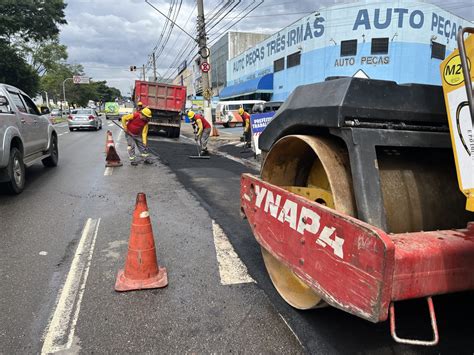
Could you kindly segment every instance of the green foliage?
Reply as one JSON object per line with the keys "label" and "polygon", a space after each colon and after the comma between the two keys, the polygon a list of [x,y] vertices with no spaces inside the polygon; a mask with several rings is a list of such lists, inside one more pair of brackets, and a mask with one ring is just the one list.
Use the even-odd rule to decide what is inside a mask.
{"label": "green foliage", "polygon": [[54,37],[54,38],[41,41],[32,42],[32,41],[22,43],[19,47],[19,49],[24,56],[28,58],[29,63],[38,74],[40,77],[46,74],[47,72],[57,68],[60,62],[65,60],[68,58],[67,47],[59,43],[58,37]]}
{"label": "green foliage", "polygon": [[13,37],[21,38],[25,40],[33,40],[38,41],[56,36],[59,32],[58,26],[66,23],[64,11],[66,5],[63,0],[0,0],[0,38],[7,39],[10,43]]}
{"label": "green foliage", "polygon": [[31,66],[22,58],[17,54],[15,50],[5,42],[0,40],[0,82],[15,86],[21,89],[31,96],[34,96],[38,93],[40,80],[37,74]]}
{"label": "green foliage", "polygon": [[[107,86],[105,81],[92,82],[89,84],[73,84],[71,80],[67,80],[64,84],[67,102],[81,106],[85,106],[89,100],[100,101],[114,101],[116,97],[121,97],[121,93],[118,89]],[[84,75],[84,68],[80,65],[58,64],[51,70],[41,78],[41,89],[48,92],[50,98],[56,101],[63,100],[63,83],[66,78],[71,78],[75,75]]]}

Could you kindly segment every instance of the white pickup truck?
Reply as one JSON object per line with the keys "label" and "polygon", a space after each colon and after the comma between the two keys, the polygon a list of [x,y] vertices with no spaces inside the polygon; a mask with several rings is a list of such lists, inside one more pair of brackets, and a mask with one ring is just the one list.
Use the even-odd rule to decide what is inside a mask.
{"label": "white pickup truck", "polygon": [[42,115],[29,96],[19,89],[10,85],[0,84],[0,183],[11,193],[18,194],[23,191],[25,184],[25,168],[41,160],[44,166],[53,167],[58,164],[58,139],[57,134],[47,117]]}

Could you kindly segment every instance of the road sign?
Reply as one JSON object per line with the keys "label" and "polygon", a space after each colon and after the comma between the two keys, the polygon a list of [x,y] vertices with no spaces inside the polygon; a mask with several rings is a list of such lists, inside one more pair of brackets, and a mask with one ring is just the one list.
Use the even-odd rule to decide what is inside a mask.
{"label": "road sign", "polygon": [[90,78],[86,76],[73,76],[73,83],[76,84],[89,84],[90,82]]}
{"label": "road sign", "polygon": [[206,73],[210,71],[211,67],[212,66],[208,63],[206,62],[202,62],[204,63],[201,63],[200,67],[202,71],[202,72]]}

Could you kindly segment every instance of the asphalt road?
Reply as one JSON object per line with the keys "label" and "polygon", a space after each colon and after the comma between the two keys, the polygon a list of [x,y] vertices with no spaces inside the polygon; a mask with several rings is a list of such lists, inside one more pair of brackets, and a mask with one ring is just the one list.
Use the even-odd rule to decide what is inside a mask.
{"label": "asphalt road", "polygon": [[[0,232],[2,243],[0,258],[0,354],[52,352],[111,353],[149,352],[160,353],[205,352],[296,353],[335,354],[357,353],[372,354],[459,353],[472,354],[474,350],[472,293],[434,297],[441,339],[440,345],[432,349],[395,344],[390,336],[388,323],[373,324],[332,308],[301,312],[289,307],[276,292],[265,270],[259,248],[246,221],[241,219],[239,203],[239,179],[242,172],[258,173],[258,166],[251,153],[242,153],[238,141],[242,128],[222,129],[220,138],[210,143],[215,154],[208,160],[188,159],[197,152],[193,141],[185,137],[174,141],[158,136],[151,138],[151,147],[161,155],[153,166],[131,167],[126,160],[126,142],[117,127],[104,120],[104,128],[113,131],[124,166],[106,170],[104,166],[104,132],[71,132],[63,125],[57,126],[60,140],[60,166],[48,170],[38,165],[27,170],[27,185],[23,194],[16,196],[0,195]],[[117,293],[114,287],[117,272],[124,264],[135,197],[141,191],[146,193],[153,227],[159,264],[168,269],[169,285],[163,289]],[[406,335],[430,336],[426,305],[422,302],[412,301],[397,307],[399,334]],[[223,260],[218,238],[227,237],[232,246],[226,245]],[[189,126],[182,133],[190,137]]]}
{"label": "asphalt road", "polygon": [[[149,352],[161,353],[180,352],[225,352],[230,351],[299,353],[304,351],[298,340],[275,309],[263,290],[251,279],[244,266],[240,276],[220,266],[216,237],[222,238],[218,220],[213,221],[196,197],[180,184],[175,175],[167,166],[159,162],[152,166],[131,167],[127,162],[125,141],[117,128],[104,120],[104,128],[112,129],[118,143],[118,151],[125,163],[123,167],[106,170],[104,166],[104,132],[69,132],[66,126],[59,126],[60,165],[52,170],[38,165],[27,170],[27,187],[20,196],[0,195],[0,205],[2,249],[0,261],[0,350],[1,354],[52,352],[112,353]],[[118,293],[113,290],[117,272],[124,264],[135,198],[138,192],[146,192],[157,248],[158,262],[168,270],[169,286],[163,289]],[[235,266],[235,260],[229,257],[231,250],[224,248],[225,262]],[[183,147],[180,142],[172,142],[176,149]]]}

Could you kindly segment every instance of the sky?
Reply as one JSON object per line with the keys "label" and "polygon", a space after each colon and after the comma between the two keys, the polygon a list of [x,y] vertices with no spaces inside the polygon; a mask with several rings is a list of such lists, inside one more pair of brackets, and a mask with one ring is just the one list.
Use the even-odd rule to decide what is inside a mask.
{"label": "sky", "polygon": [[[171,31],[168,41],[164,43],[170,30],[169,26],[165,28],[166,18],[142,0],[67,0],[66,15],[67,24],[61,27],[60,43],[67,45],[69,57],[67,62],[84,66],[86,74],[96,80],[106,80],[108,85],[120,89],[123,95],[129,95],[134,81],[142,71],[131,72],[129,67],[133,65],[140,69],[143,64],[147,64],[147,77],[153,75],[149,57],[156,47],[158,74],[163,77],[173,76],[171,69],[182,62],[187,55],[191,55],[195,52],[190,44],[190,37],[175,26]],[[335,4],[355,2],[346,0],[266,0],[242,21],[235,24],[240,13],[247,7],[250,9],[261,0],[241,0],[240,4],[228,15],[227,19],[218,23],[210,21],[207,28],[210,45],[223,35],[227,30],[257,32],[272,34],[310,13],[316,11],[321,7]],[[177,17],[176,23],[191,35],[195,36],[197,11],[195,0],[147,0],[162,13],[169,15],[170,3],[176,3],[170,17]],[[473,22],[474,20],[474,0],[433,0],[429,2]],[[224,0],[204,0],[204,6],[206,22],[214,16]],[[239,0],[232,0],[236,5]]]}

